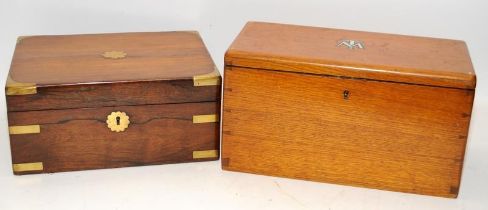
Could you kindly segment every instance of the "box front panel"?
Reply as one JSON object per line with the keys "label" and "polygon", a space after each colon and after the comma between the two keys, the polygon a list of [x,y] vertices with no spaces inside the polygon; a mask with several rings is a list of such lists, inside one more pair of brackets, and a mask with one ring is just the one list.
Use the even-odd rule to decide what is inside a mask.
{"label": "box front panel", "polygon": [[[9,127],[14,174],[41,173],[133,166],[170,163],[212,160],[218,159],[219,140],[219,120],[220,104],[215,102],[198,103],[112,107],[21,112],[9,112]],[[124,123],[128,125],[125,129]]]}
{"label": "box front panel", "polygon": [[225,170],[237,171],[359,186],[398,191],[449,197],[457,197],[474,94],[472,90],[436,87],[312,75],[230,67],[225,68],[223,120],[222,164]]}

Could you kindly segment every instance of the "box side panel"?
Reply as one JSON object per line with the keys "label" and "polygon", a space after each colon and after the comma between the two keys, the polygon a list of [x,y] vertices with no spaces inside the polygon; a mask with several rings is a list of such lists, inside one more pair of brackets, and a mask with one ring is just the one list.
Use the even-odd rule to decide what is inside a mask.
{"label": "box side panel", "polygon": [[223,120],[222,165],[225,170],[238,171],[373,188],[448,197],[456,197],[458,192],[474,93],[470,90],[413,85],[365,80],[350,79],[231,67],[226,66],[225,73]]}
{"label": "box side panel", "polygon": [[[216,102],[208,102],[206,103],[172,104],[162,105],[128,106],[96,108],[21,112],[9,112],[9,127],[14,174],[41,173],[134,166],[197,161],[214,160],[218,159],[219,139],[219,116],[220,104]],[[113,132],[107,125],[107,116],[116,111],[125,112],[129,117],[130,122],[126,130],[119,132]]]}

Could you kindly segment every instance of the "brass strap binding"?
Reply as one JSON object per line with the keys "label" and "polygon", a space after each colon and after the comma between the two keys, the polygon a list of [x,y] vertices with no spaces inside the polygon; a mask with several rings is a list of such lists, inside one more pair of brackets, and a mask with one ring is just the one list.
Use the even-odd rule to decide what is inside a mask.
{"label": "brass strap binding", "polygon": [[218,157],[218,150],[204,150],[202,151],[193,151],[193,159],[212,158],[214,158]]}
{"label": "brass strap binding", "polygon": [[13,171],[15,172],[19,172],[36,171],[40,171],[44,170],[43,163],[41,162],[33,162],[31,163],[27,163],[13,164]]}
{"label": "brass strap binding", "polygon": [[194,115],[193,118],[193,123],[204,123],[219,122],[219,116],[216,114],[211,114],[207,115]]}
{"label": "brass strap binding", "polygon": [[9,134],[12,135],[27,134],[31,134],[40,133],[40,125],[24,125],[20,126],[9,126]]}

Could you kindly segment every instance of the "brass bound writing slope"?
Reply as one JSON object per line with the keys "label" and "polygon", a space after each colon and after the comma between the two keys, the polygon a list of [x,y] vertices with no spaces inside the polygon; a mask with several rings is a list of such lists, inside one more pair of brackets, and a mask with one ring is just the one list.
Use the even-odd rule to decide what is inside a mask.
{"label": "brass bound writing slope", "polygon": [[9,129],[14,174],[41,173],[171,163],[211,160],[218,160],[221,78],[199,35],[191,32],[163,32],[19,37],[5,89],[7,102]]}

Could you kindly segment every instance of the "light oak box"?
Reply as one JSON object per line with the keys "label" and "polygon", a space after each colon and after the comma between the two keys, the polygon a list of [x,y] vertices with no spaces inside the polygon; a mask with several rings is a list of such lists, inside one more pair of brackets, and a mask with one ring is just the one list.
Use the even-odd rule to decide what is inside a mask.
{"label": "light oak box", "polygon": [[79,170],[212,160],[217,160],[219,152],[219,125],[221,78],[198,33],[191,31],[186,32],[160,32],[19,37],[5,89],[6,95],[11,149],[14,174],[45,173]]}
{"label": "light oak box", "polygon": [[222,168],[228,170],[357,186],[446,197],[456,197],[459,191],[461,175],[476,82],[476,78],[465,43],[461,41],[353,31],[255,22],[249,22],[229,48],[225,57],[222,145]]}

